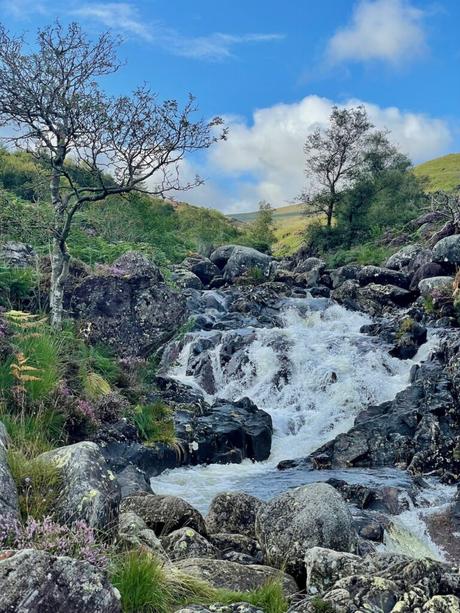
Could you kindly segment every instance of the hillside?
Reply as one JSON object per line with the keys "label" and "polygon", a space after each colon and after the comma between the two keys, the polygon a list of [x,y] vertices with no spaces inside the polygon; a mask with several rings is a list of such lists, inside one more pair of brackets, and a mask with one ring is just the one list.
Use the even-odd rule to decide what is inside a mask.
{"label": "hillside", "polygon": [[460,153],[453,153],[426,162],[415,167],[414,172],[419,177],[426,177],[428,182],[426,187],[427,191],[431,191],[442,190],[451,191],[460,187]]}

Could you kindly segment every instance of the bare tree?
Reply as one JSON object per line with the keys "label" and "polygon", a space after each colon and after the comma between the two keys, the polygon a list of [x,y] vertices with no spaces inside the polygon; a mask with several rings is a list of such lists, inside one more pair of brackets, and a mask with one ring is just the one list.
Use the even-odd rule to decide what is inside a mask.
{"label": "bare tree", "polygon": [[[64,286],[68,274],[70,257],[66,245],[74,216],[85,204],[101,201],[113,194],[125,194],[135,191],[161,195],[173,190],[186,190],[203,182],[199,177],[183,184],[179,177],[179,163],[187,152],[208,148],[213,143],[227,134],[224,129],[214,127],[223,125],[221,118],[193,121],[192,116],[196,110],[192,96],[181,109],[176,100],[162,102],[145,86],[138,89],[130,96],[110,97],[101,90],[98,81],[100,77],[116,72],[119,67],[116,55],[118,41],[106,32],[93,42],[88,39],[78,24],[74,23],[65,28],[58,23],[38,31],[36,49],[28,49],[23,39],[11,35],[0,25],[0,124],[14,126],[16,136],[11,139],[18,146],[45,160],[50,170],[50,192],[54,212],[50,305],[52,326],[59,327],[62,323]],[[69,171],[69,160],[81,165],[91,176],[91,186],[77,185]]]}
{"label": "bare tree", "polygon": [[349,109],[334,106],[329,119],[329,127],[325,129],[318,128],[311,134],[307,138],[304,149],[306,156],[306,175],[312,185],[301,194],[300,200],[304,202],[309,213],[320,213],[326,216],[327,226],[331,227],[335,207],[338,201],[340,190],[349,184],[358,173],[362,164],[368,135],[373,127],[368,118],[365,108],[361,106]]}

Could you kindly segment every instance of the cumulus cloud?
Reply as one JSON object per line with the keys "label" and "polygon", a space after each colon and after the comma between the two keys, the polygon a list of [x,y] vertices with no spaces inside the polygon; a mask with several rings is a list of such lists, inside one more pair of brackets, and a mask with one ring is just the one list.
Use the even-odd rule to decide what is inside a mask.
{"label": "cumulus cloud", "polygon": [[424,12],[410,4],[409,0],[360,0],[354,10],[351,21],[346,27],[338,30],[330,40],[327,49],[327,58],[333,63],[339,63],[345,61],[360,61],[379,60],[395,64],[408,61],[424,52],[427,46],[423,24]]}
{"label": "cumulus cloud", "polygon": [[[227,118],[230,128],[229,140],[219,143],[209,150],[207,163],[198,170],[200,174],[210,178],[205,189],[188,193],[187,199],[193,202],[217,207],[232,212],[254,210],[260,200],[269,200],[275,207],[293,201],[300,192],[305,183],[303,146],[307,135],[318,126],[326,126],[334,101],[312,95],[294,103],[277,105],[255,111],[250,123],[239,117]],[[442,120],[422,114],[403,111],[395,107],[382,108],[377,105],[351,99],[345,106],[364,104],[371,120],[378,129],[388,128],[391,132],[390,139],[416,163],[447,152],[451,140],[451,133],[448,125]],[[211,195],[213,199],[210,203],[204,198]]]}
{"label": "cumulus cloud", "polygon": [[233,53],[233,48],[239,45],[269,42],[280,40],[285,37],[277,33],[262,33],[232,34],[217,32],[208,35],[196,37],[189,37],[158,21],[154,22],[146,22],[138,10],[133,4],[124,2],[107,2],[95,3],[91,2],[83,5],[71,11],[71,13],[82,18],[97,21],[105,26],[131,35],[135,35],[176,55],[196,59],[216,61],[231,57]]}

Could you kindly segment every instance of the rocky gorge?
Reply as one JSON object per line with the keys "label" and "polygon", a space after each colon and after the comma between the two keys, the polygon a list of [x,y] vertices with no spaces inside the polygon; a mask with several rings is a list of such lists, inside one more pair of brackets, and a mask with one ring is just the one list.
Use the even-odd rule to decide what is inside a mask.
{"label": "rocky gorge", "polygon": [[[382,266],[347,265],[331,270],[323,260],[302,252],[280,261],[248,247],[225,245],[207,256],[192,255],[170,270],[170,280],[144,255],[129,251],[108,267],[74,270],[66,291],[66,309],[87,344],[105,344],[124,360],[125,370],[155,353],[158,362],[148,389],[148,401],[169,406],[175,439],[147,444],[131,421],[111,416],[87,436],[38,456],[40,461],[58,466],[62,483],[53,513],[64,525],[82,521],[121,548],[140,548],[156,556],[168,573],[181,573],[220,589],[243,593],[259,589],[271,581],[279,581],[291,612],[460,612],[460,591],[457,486],[460,468],[460,409],[458,404],[460,337],[455,307],[455,274],[460,262],[460,235],[448,235],[433,243],[404,245]],[[0,553],[0,611],[121,611],[120,596],[103,571],[88,562],[31,548],[4,547]],[[18,493],[8,462],[9,435],[0,428],[0,515],[18,518]],[[11,266],[25,266],[35,257],[32,247],[11,243],[1,246],[0,257]],[[256,611],[255,604],[188,602],[183,611]]]}

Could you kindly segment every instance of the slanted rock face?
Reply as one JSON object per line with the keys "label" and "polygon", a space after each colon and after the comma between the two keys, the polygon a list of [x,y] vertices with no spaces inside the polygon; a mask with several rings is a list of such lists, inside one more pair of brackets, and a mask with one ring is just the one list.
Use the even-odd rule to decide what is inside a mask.
{"label": "slanted rock face", "polygon": [[90,526],[97,530],[106,530],[113,527],[113,523],[118,515],[118,509],[121,497],[120,487],[115,476],[109,469],[96,443],[86,441],[47,452],[38,456],[38,460],[55,464],[59,469],[62,479],[62,489],[56,502],[55,511],[62,521],[69,522],[83,520]]}
{"label": "slanted rock face", "polygon": [[268,502],[259,512],[256,519],[256,535],[268,563],[278,568],[285,568],[302,585],[305,580],[304,556],[306,551],[312,547],[325,547],[342,551],[351,551],[355,541],[355,535],[352,525],[352,517],[342,497],[329,484],[319,483],[305,486],[288,491]]}
{"label": "slanted rock face", "polygon": [[3,424],[0,421],[0,515],[11,515],[14,517],[19,517],[18,502],[18,497],[16,485],[13,479],[8,465],[6,448],[7,436],[6,430]]}
{"label": "slanted rock face", "polygon": [[267,279],[274,268],[273,263],[273,258],[256,250],[249,247],[234,246],[228,259],[223,269],[223,273],[224,279],[231,282],[240,277],[252,269],[258,269]]}
{"label": "slanted rock face", "polygon": [[146,523],[147,527],[154,531],[157,536],[164,536],[169,534],[174,531],[184,527],[191,528],[200,534],[206,537],[207,533],[205,522],[201,514],[197,510],[184,500],[174,496],[144,495],[126,497],[122,502],[120,508],[122,512],[131,511],[135,513]]}
{"label": "slanted rock face", "polygon": [[158,268],[141,255],[130,253],[123,256],[103,272],[85,277],[76,286],[70,299],[70,308],[75,318],[79,320],[81,333],[91,342],[100,342],[111,347],[121,355],[128,356],[146,356],[166,342],[185,321],[186,313],[184,298],[165,284]]}
{"label": "slanted rock face", "polygon": [[292,577],[271,567],[259,565],[243,565],[238,563],[225,560],[206,559],[197,558],[176,561],[174,566],[185,573],[207,582],[214,587],[228,590],[241,592],[252,591],[262,587],[271,580],[281,580],[286,595],[292,595],[298,591],[297,585]]}
{"label": "slanted rock face", "polygon": [[455,265],[460,264],[460,235],[455,235],[451,236],[447,236],[436,243],[433,249],[433,261],[440,263],[449,263]]}
{"label": "slanted rock face", "polygon": [[121,613],[120,595],[112,586],[104,573],[88,563],[67,557],[54,557],[43,551],[28,549],[12,553],[10,557],[0,557],[0,608],[1,612],[46,613],[82,613],[82,611],[104,613]]}
{"label": "slanted rock face", "polygon": [[0,261],[5,263],[9,266],[23,268],[30,266],[36,261],[37,256],[32,246],[24,243],[11,241],[0,246]]}
{"label": "slanted rock face", "polygon": [[250,537],[255,537],[255,522],[257,514],[265,504],[257,498],[241,492],[233,492],[219,494],[212,500],[206,520],[207,527],[210,533],[225,532],[244,535]]}
{"label": "slanted rock face", "polygon": [[220,558],[219,552],[216,547],[211,544],[208,540],[191,528],[182,528],[172,532],[163,538],[162,543],[168,555],[171,560],[178,560],[188,558]]}

